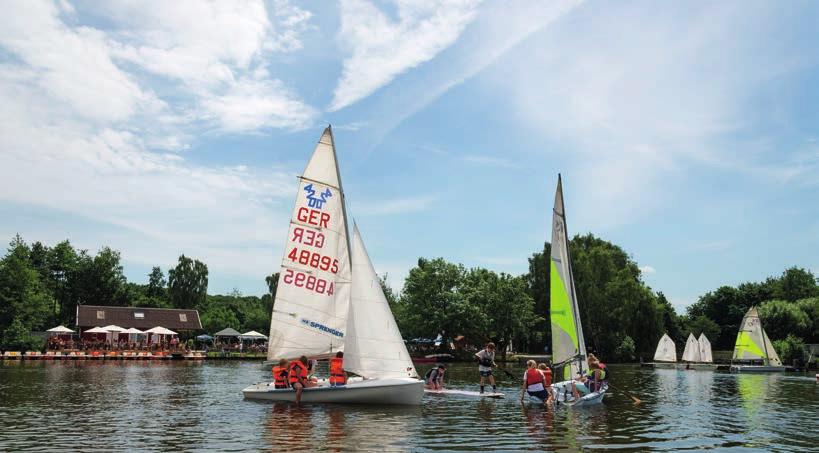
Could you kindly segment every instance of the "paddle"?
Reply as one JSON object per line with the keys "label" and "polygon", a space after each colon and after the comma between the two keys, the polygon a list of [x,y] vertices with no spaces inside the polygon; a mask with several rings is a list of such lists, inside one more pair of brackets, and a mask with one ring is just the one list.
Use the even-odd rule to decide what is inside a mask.
{"label": "paddle", "polygon": [[638,405],[642,403],[642,401],[638,398],[632,395],[631,393],[624,389],[613,386],[611,383],[608,383],[608,386],[616,390],[620,391],[624,393],[631,398],[634,402],[634,403]]}

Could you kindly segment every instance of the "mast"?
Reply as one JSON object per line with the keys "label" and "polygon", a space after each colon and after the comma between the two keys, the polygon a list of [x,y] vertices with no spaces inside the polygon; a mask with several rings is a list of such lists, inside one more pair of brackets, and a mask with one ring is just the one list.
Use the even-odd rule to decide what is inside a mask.
{"label": "mast", "polygon": [[769,352],[767,348],[766,334],[762,325],[761,320],[758,315],[758,311],[757,313],[757,318],[759,325],[760,330],[762,334],[762,339],[763,347],[765,354],[765,356],[763,362],[766,366],[770,364],[770,358]]}
{"label": "mast", "polygon": [[[343,219],[345,227],[345,237],[349,259],[349,265],[351,270],[353,265],[352,260],[352,251],[350,238],[348,217],[346,209],[346,193],[344,192],[337,155],[334,138],[332,131],[332,126],[328,123],[327,129],[329,133],[331,147],[334,159],[339,192],[341,195],[341,206]],[[330,352],[332,356],[333,344],[331,339],[330,346]]]}
{"label": "mast", "polygon": [[579,305],[573,275],[573,266],[570,249],[570,243],[568,234],[565,204],[563,199],[562,182],[561,174],[559,172],[558,177],[558,189],[561,194],[561,198],[564,235],[564,239],[566,243],[566,255],[568,259],[569,278],[572,301],[578,339],[578,354],[580,355],[579,366],[581,374],[584,370],[583,366],[586,355],[586,351],[584,335],[581,322],[579,310]]}

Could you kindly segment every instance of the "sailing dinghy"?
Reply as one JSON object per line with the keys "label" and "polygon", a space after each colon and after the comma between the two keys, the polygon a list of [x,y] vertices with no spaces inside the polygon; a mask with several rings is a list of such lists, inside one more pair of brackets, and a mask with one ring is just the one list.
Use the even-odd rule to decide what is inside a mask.
{"label": "sailing dinghy", "polygon": [[654,355],[653,362],[641,363],[641,366],[656,368],[675,368],[677,359],[676,347],[674,341],[666,334],[663,335],[659,341]]}
{"label": "sailing dinghy", "polygon": [[[268,360],[284,358],[292,361],[303,355],[313,358],[329,358],[340,350],[344,350],[344,369],[362,377],[349,379],[347,385],[331,387],[325,379],[316,387],[304,389],[300,401],[307,403],[340,403],[420,405],[423,395],[423,382],[418,377],[381,287],[380,282],[356,226],[351,240],[347,228],[346,209],[331,128],[327,127],[324,132],[301,178],[288,234],[271,321]],[[244,398],[279,401],[295,401],[295,391],[291,389],[275,389],[272,383],[258,383],[243,389]]]}
{"label": "sailing dinghy", "polygon": [[550,270],[550,308],[552,337],[553,365],[557,371],[562,367],[562,372],[555,372],[555,380],[562,379],[552,385],[558,403],[568,403],[574,406],[592,405],[601,403],[608,387],[607,382],[603,382],[601,388],[576,400],[571,392],[573,377],[579,373],[584,375],[588,368],[586,361],[587,356],[571,265],[562,188],[562,181],[559,174],[553,213]]}
{"label": "sailing dinghy", "polygon": [[764,330],[761,323],[756,307],[751,307],[743,318],[737,337],[730,371],[734,373],[755,372],[781,372],[785,370],[770,340]]}
{"label": "sailing dinghy", "polygon": [[[683,363],[679,364],[677,367],[688,370],[692,369],[697,370],[715,370],[716,366],[712,363],[710,343],[702,333],[699,339],[695,338],[691,332],[688,337],[682,358]],[[707,359],[703,356],[707,354]]]}

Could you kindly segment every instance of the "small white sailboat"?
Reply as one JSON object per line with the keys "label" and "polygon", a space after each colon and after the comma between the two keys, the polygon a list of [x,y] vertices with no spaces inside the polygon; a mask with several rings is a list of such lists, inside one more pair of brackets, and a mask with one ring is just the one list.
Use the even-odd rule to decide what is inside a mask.
{"label": "small white sailboat", "polygon": [[702,363],[713,364],[713,357],[712,350],[710,342],[703,332],[699,337],[698,341],[700,348],[700,358]]}
{"label": "small white sailboat", "polygon": [[[301,401],[307,403],[335,403],[419,405],[423,396],[423,382],[418,377],[381,287],[379,280],[356,227],[351,241],[348,233],[344,200],[331,130],[329,126],[324,132],[301,178],[288,236],[271,322],[268,360],[284,358],[292,361],[303,355],[313,358],[328,358],[340,350],[344,351],[344,369],[363,377],[349,379],[345,386],[331,386],[324,380],[318,386],[304,389]],[[272,383],[262,382],[243,389],[244,398],[280,401],[295,401],[295,391],[291,389],[275,389]]]}
{"label": "small white sailboat", "polygon": [[568,403],[574,406],[592,405],[601,403],[608,388],[607,383],[603,382],[600,388],[576,400],[572,394],[572,379],[578,373],[583,374],[588,370],[586,349],[571,266],[562,189],[562,181],[559,174],[553,213],[550,269],[550,307],[552,338],[553,362],[556,370],[562,369],[562,373],[557,372],[555,376],[556,383],[552,385],[557,401]]}
{"label": "small white sailboat", "polygon": [[[716,366],[712,363],[710,343],[702,333],[700,339],[704,340],[705,344],[693,336],[693,333],[689,333],[682,359],[683,363],[679,364],[678,367],[684,369],[707,370],[715,370]],[[706,352],[708,356],[707,360],[703,357]],[[703,347],[707,345],[707,350]]]}
{"label": "small white sailboat", "polygon": [[732,363],[730,369],[731,373],[760,372],[781,372],[785,370],[770,340],[764,330],[761,323],[756,307],[751,307],[743,318],[736,340]]}
{"label": "small white sailboat", "polygon": [[659,341],[654,355],[653,362],[648,362],[640,364],[643,366],[655,368],[675,368],[677,360],[676,346],[672,339],[666,334],[663,335]]}

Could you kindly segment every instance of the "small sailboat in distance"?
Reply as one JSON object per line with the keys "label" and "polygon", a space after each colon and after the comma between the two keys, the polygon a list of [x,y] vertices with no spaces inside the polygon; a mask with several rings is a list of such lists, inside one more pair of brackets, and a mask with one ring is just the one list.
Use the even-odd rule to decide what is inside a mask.
{"label": "small sailboat in distance", "polygon": [[[682,358],[682,363],[678,365],[681,368],[689,370],[691,369],[698,370],[715,370],[716,366],[712,362],[710,344],[703,334],[699,337],[704,340],[707,345],[707,350],[704,350],[703,343],[694,336],[692,332],[688,337]],[[707,361],[702,355],[707,352],[708,358]]]}
{"label": "small sailboat in distance", "polygon": [[577,400],[573,397],[571,389],[574,375],[585,373],[588,369],[586,361],[587,355],[576,292],[572,272],[562,188],[562,180],[559,174],[553,213],[550,270],[550,311],[552,336],[553,364],[556,371],[555,378],[557,382],[552,385],[557,401],[570,403],[574,406],[601,404],[609,385],[603,380],[599,388]]}
{"label": "small sailboat in distance", "polygon": [[[419,405],[423,396],[423,383],[417,375],[357,228],[350,239],[344,199],[331,130],[329,126],[324,132],[299,182],[299,189],[289,229],[271,320],[268,360],[281,359],[296,360],[302,355],[312,358],[328,358],[339,351],[344,350],[344,369],[361,377],[348,379],[346,385],[332,386],[326,381],[320,381],[318,386],[305,388],[300,401],[307,403],[346,403]],[[289,388],[277,389],[273,383],[263,382],[248,386],[243,391],[245,398],[280,401],[295,401],[295,391]]]}
{"label": "small sailboat in distance", "polygon": [[734,373],[755,372],[781,372],[785,370],[771,342],[763,328],[756,307],[751,307],[743,318],[738,332],[730,371]]}
{"label": "small sailboat in distance", "polygon": [[713,357],[712,350],[710,342],[703,332],[699,335],[698,341],[700,348],[700,358],[702,363],[713,364]]}
{"label": "small sailboat in distance", "polygon": [[656,368],[675,368],[677,359],[676,346],[674,342],[667,334],[663,334],[659,341],[654,355],[653,362],[649,362],[641,363],[642,366]]}

